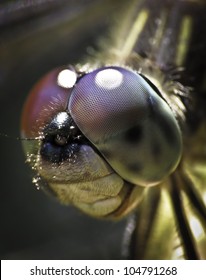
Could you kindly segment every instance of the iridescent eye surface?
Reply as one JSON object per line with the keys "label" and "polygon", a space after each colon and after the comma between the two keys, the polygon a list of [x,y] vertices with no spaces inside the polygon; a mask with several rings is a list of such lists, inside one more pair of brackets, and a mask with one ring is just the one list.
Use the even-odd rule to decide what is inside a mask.
{"label": "iridescent eye surface", "polygon": [[44,76],[33,88],[29,94],[24,106],[21,121],[21,133],[23,137],[35,137],[39,136],[40,131],[56,113],[60,112],[65,110],[71,90],[72,84],[75,84],[74,77],[75,73],[68,69],[57,68],[53,70]]}
{"label": "iridescent eye surface", "polygon": [[[44,76],[32,89],[24,105],[21,121],[21,134],[23,138],[35,138],[41,136],[46,125],[60,112],[65,111],[69,96],[71,93],[71,84],[76,82],[75,76],[75,72],[61,67],[53,70]],[[30,153],[37,153],[38,145],[37,141],[23,141],[23,146],[26,154]]]}
{"label": "iridescent eye surface", "polygon": [[80,79],[72,91],[69,101],[68,109],[74,121],[81,131],[96,147],[116,172],[124,179],[131,183],[144,186],[157,184],[175,169],[180,159],[182,146],[181,135],[178,124],[169,106],[148,83],[143,77],[133,71],[118,67],[104,67],[87,74]]}

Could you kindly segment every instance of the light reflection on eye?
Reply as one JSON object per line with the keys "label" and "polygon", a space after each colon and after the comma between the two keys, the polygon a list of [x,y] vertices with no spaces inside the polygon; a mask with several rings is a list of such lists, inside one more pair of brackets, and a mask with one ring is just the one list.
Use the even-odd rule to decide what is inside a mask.
{"label": "light reflection on eye", "polygon": [[97,73],[95,78],[95,82],[98,87],[101,87],[105,89],[112,89],[116,88],[120,86],[123,80],[123,76],[121,72],[117,70],[113,69],[106,69]]}
{"label": "light reflection on eye", "polygon": [[67,69],[63,70],[59,73],[59,74],[57,78],[57,84],[60,86],[64,88],[71,88],[75,85],[77,78],[77,76],[75,72],[71,70]]}

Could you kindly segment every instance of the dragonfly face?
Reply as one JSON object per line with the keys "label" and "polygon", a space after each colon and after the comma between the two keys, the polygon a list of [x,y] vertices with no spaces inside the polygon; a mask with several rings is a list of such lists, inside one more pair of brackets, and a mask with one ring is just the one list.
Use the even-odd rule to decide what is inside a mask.
{"label": "dragonfly face", "polygon": [[[22,125],[22,136],[27,138],[32,137],[40,138],[40,143],[36,143],[27,149],[27,142],[25,147],[29,160],[32,156],[38,173],[48,182],[49,186],[61,202],[74,205],[93,216],[104,217],[108,215],[115,217],[118,210],[117,217],[122,217],[128,209],[132,210],[135,205],[127,205],[128,201],[134,196],[136,185],[145,187],[158,184],[175,169],[180,159],[182,146],[180,129],[169,106],[149,84],[142,76],[135,72],[121,67],[103,67],[89,73],[81,73],[80,78],[75,70],[55,70],[50,73],[37,85],[27,100],[23,114]],[[139,195],[134,199],[139,202]]]}
{"label": "dragonfly face", "polygon": [[[37,185],[42,186],[54,194],[61,202],[73,204],[88,214],[99,217],[121,218],[136,209],[136,225],[131,239],[133,243],[130,254],[135,258],[176,258],[180,255],[186,258],[206,258],[205,223],[206,215],[204,198],[206,181],[205,168],[206,119],[204,111],[205,97],[205,63],[203,63],[205,40],[198,35],[200,29],[204,31],[205,21],[203,12],[206,8],[204,1],[158,1],[159,5],[149,1],[130,1],[124,9],[124,0],[121,4],[113,3],[123,10],[113,34],[111,41],[102,43],[104,50],[84,63],[53,70],[32,90],[24,108],[22,120],[22,136],[31,139],[23,142],[27,157],[37,175],[34,179]],[[66,69],[74,74],[63,83],[59,75]],[[166,250],[163,245],[166,241],[168,245]],[[189,90],[186,86],[192,87],[196,90]],[[182,67],[186,69],[182,72],[178,71]]]}

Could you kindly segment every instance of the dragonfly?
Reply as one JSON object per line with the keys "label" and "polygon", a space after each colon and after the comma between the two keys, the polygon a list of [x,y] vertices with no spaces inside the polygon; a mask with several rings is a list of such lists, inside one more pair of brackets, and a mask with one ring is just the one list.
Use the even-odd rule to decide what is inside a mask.
{"label": "dragonfly", "polygon": [[[116,220],[127,219],[122,248],[123,255],[128,258],[139,259],[205,259],[206,245],[205,226],[206,220],[205,195],[206,173],[206,127],[204,107],[205,103],[205,89],[204,36],[200,36],[201,30],[204,35],[205,24],[204,13],[206,4],[202,1],[132,1],[99,1],[97,5],[92,4],[88,9],[83,9],[84,13],[93,23],[110,11],[113,18],[104,23],[109,34],[101,34],[100,39],[96,40],[97,35],[94,31],[97,47],[87,49],[88,55],[74,63],[72,58],[61,64],[70,63],[65,66],[60,66],[49,72],[31,92],[24,107],[22,119],[22,141],[27,159],[35,173],[33,180],[37,187],[55,196],[61,203],[73,205],[90,215],[99,218]],[[103,107],[107,113],[99,116],[99,103],[104,102],[105,95],[112,90],[115,95],[113,100],[109,94],[108,101]],[[61,73],[74,76],[74,84],[65,86],[61,79]],[[84,25],[75,19],[70,32],[77,32]],[[81,104],[83,88],[89,98]],[[137,102],[134,119],[131,109],[134,102]],[[24,52],[35,49],[33,45],[25,47]],[[80,109],[76,110],[75,105],[80,98]],[[50,43],[57,44],[57,38],[51,38]],[[55,94],[45,95],[47,89]],[[97,101],[92,98],[96,93],[99,97]],[[124,114],[115,111],[122,107]],[[106,130],[109,136],[102,141]],[[100,77],[98,88],[95,82]],[[71,76],[67,76],[66,80],[72,80]],[[65,148],[69,144],[73,150]],[[89,22],[84,28],[91,27]],[[129,101],[129,108],[124,106]],[[84,148],[76,150],[76,146]],[[48,52],[47,47],[42,53]],[[127,99],[128,92],[132,95]],[[159,158],[158,164],[153,163]],[[127,82],[122,82],[122,76]],[[139,107],[139,100],[143,103]],[[136,114],[140,120],[136,121]],[[133,168],[126,168],[131,164]],[[95,103],[94,107],[89,105]]]}

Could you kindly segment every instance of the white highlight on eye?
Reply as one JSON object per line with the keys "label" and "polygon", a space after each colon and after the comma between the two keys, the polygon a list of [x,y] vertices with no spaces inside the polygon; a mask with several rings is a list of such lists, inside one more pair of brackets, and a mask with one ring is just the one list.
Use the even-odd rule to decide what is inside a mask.
{"label": "white highlight on eye", "polygon": [[63,70],[59,73],[59,74],[57,78],[57,81],[58,85],[64,88],[71,88],[75,85],[77,78],[77,76],[75,72],[71,70],[67,69]]}
{"label": "white highlight on eye", "polygon": [[106,69],[97,73],[96,77],[95,78],[95,82],[99,88],[100,87],[107,89],[112,89],[116,88],[120,86],[123,80],[123,76],[121,72],[117,70],[113,69]]}

